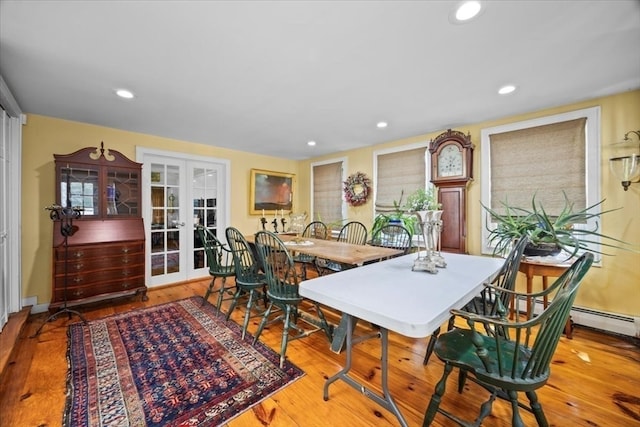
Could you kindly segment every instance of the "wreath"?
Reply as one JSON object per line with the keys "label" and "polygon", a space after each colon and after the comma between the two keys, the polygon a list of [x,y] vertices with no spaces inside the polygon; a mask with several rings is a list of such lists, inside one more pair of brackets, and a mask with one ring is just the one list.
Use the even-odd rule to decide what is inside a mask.
{"label": "wreath", "polygon": [[352,206],[359,206],[366,203],[370,193],[370,180],[363,172],[356,172],[348,177],[346,181],[344,181],[344,186],[343,190],[345,194],[345,200]]}

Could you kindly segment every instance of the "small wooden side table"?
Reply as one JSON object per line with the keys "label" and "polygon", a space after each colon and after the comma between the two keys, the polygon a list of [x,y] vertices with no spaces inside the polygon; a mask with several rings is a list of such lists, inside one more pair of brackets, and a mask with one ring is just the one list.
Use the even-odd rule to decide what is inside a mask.
{"label": "small wooden side table", "polygon": [[[543,289],[546,290],[548,286],[548,277],[559,277],[565,270],[572,265],[569,263],[561,263],[557,264],[531,261],[525,258],[520,262],[519,271],[526,275],[526,293],[532,293],[533,281],[534,276],[541,276]],[[565,334],[567,338],[572,339],[572,331],[570,317],[565,326]],[[527,297],[527,315],[531,314],[532,305],[531,297]],[[543,298],[543,303],[545,309],[548,305],[548,299],[546,295]]]}

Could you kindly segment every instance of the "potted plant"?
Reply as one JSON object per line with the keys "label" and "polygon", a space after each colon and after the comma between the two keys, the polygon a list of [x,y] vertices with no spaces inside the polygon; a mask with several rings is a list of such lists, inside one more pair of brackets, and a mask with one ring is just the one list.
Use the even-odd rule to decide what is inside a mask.
{"label": "potted plant", "polygon": [[405,227],[411,235],[414,235],[416,230],[415,228],[418,218],[413,214],[409,214],[407,208],[402,203],[404,192],[402,191],[398,201],[393,200],[393,206],[383,205],[376,205],[376,210],[378,213],[374,219],[371,231],[371,235],[374,236],[383,227],[388,224],[392,224],[396,223]]}
{"label": "potted plant", "polygon": [[442,205],[437,200],[437,189],[432,185],[430,185],[426,188],[420,188],[408,196],[407,200],[404,206],[407,211],[412,212],[435,210],[439,210]]}
{"label": "potted plant", "polygon": [[574,206],[564,193],[564,205],[562,211],[556,216],[547,213],[542,205],[536,202],[535,195],[532,197],[531,208],[514,207],[505,202],[501,202],[505,209],[503,214],[482,205],[489,214],[492,222],[498,223],[494,229],[490,228],[488,222],[485,226],[489,232],[489,242],[494,248],[494,255],[507,253],[513,242],[520,237],[526,234],[529,238],[530,242],[525,249],[525,254],[530,256],[547,255],[555,255],[563,251],[567,252],[570,258],[576,255],[582,250],[586,250],[605,255],[609,255],[594,249],[588,245],[598,243],[592,238],[601,238],[599,245],[630,250],[627,243],[613,237],[598,233],[598,224],[592,229],[575,227],[575,224],[585,224],[587,220],[599,218],[603,214],[621,209],[617,208],[599,212],[590,212],[596,207],[602,204],[603,200],[584,209],[574,210]]}

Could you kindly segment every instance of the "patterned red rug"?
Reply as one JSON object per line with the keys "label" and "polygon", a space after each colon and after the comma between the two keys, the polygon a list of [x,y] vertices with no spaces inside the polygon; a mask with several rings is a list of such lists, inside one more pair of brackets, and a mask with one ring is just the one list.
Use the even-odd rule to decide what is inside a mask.
{"label": "patterned red rug", "polygon": [[73,324],[69,327],[68,360],[69,364],[67,401],[63,422],[65,426],[213,426],[223,424],[304,375],[303,371],[287,361],[283,369],[279,369],[279,354],[259,342],[252,346],[253,337],[248,335],[241,341],[241,328],[231,321],[226,322],[209,303],[202,306],[202,298],[194,297],[188,299],[107,317],[103,319]]}

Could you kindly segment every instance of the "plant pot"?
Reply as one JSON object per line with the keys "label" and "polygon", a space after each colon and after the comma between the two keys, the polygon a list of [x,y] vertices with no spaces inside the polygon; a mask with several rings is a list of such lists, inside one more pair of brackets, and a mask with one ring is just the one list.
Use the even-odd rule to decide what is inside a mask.
{"label": "plant pot", "polygon": [[524,255],[529,256],[555,256],[561,252],[561,248],[555,243],[540,243],[536,244],[530,243],[525,246],[524,251]]}

